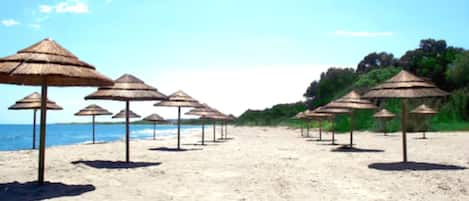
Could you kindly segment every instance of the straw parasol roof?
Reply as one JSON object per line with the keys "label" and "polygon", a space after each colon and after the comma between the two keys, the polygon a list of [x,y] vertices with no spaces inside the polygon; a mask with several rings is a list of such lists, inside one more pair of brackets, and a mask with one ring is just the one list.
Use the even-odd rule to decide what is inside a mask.
{"label": "straw parasol roof", "polygon": [[329,108],[350,109],[350,114],[349,112],[350,118],[350,147],[354,146],[353,145],[353,141],[354,121],[354,115],[353,111],[359,109],[359,110],[372,109],[376,109],[377,107],[369,101],[361,98],[361,97],[358,93],[353,90],[349,92],[349,93],[342,97],[338,99],[331,102],[324,107]]}
{"label": "straw parasol roof", "polygon": [[321,113],[326,113],[334,115],[337,114],[349,114],[351,111],[349,109],[339,108],[332,108],[327,106],[329,105],[324,105],[326,106],[321,107],[316,111],[314,112]]}
{"label": "straw parasol roof", "polygon": [[167,97],[161,93],[155,88],[146,84],[141,80],[134,76],[129,74],[124,74],[115,81],[114,85],[101,87],[95,92],[85,97],[86,100],[91,99],[95,99],[116,100],[120,101],[135,100],[139,101],[154,100],[166,100]]}
{"label": "straw parasol roof", "polygon": [[402,71],[390,79],[379,85],[370,89],[371,90],[362,97],[366,98],[421,98],[432,97],[447,96],[448,93],[436,87],[435,85],[404,70]]}
{"label": "straw parasol roof", "polygon": [[[16,103],[8,108],[8,109],[13,110],[33,110],[33,136],[32,149],[36,149],[36,116],[37,110],[41,110],[41,96],[39,93],[35,92],[20,100],[16,101]],[[52,110],[62,110],[63,108],[55,103],[54,101],[47,100],[46,107],[47,109]]]}
{"label": "straw parasol roof", "polygon": [[437,114],[437,111],[436,111],[424,104],[423,104],[419,106],[410,112],[410,113],[414,114],[425,115],[431,116]]}
{"label": "straw parasol roof", "polygon": [[185,113],[187,115],[191,115],[200,116],[216,114],[218,111],[210,107],[207,104],[203,103],[205,104],[201,104],[201,106],[196,108],[191,109],[191,110]]}
{"label": "straw parasol roof", "polygon": [[402,115],[401,116],[403,152],[403,161],[407,163],[407,139],[406,135],[407,129],[407,103],[405,99],[414,98],[440,97],[449,95],[448,93],[438,88],[433,84],[425,81],[425,80],[414,75],[404,70],[402,71],[390,79],[384,82],[384,83],[372,88],[369,92],[364,95],[365,98],[375,98],[379,99],[394,98],[398,98],[402,99],[401,104],[402,109],[401,111]]}
{"label": "straw parasol roof", "polygon": [[168,99],[155,104],[153,105],[156,106],[176,107],[201,107],[197,100],[194,99],[190,96],[184,92],[180,90],[179,90],[174,93],[168,96]]}
{"label": "straw parasol roof", "polygon": [[179,90],[168,96],[167,100],[162,101],[158,103],[154,104],[154,106],[176,107],[178,108],[177,132],[177,148],[179,151],[180,147],[180,138],[181,108],[184,107],[203,107],[198,102],[198,101],[194,99],[190,96],[184,92],[180,90]]}
{"label": "straw parasol roof", "polygon": [[374,114],[373,117],[380,119],[391,119],[395,117],[395,114],[394,114],[383,108],[384,109],[382,109]]}
{"label": "straw parasol roof", "polygon": [[95,71],[95,67],[85,62],[81,61],[69,51],[51,39],[47,38],[31,46],[21,50],[16,54],[2,58],[0,58],[0,80],[5,83],[24,85],[40,85],[45,79],[48,86],[95,86],[108,85],[114,83],[109,78]]}
{"label": "straw parasol roof", "polygon": [[44,184],[45,157],[46,120],[47,114],[47,90],[48,86],[101,86],[113,84],[113,81],[96,71],[94,66],[79,60],[77,57],[54,41],[50,39],[45,39],[31,46],[17,52],[17,54],[5,57],[0,59],[0,83],[23,85],[37,85],[41,86],[41,112],[39,148],[38,173],[38,184]]}
{"label": "straw parasol roof", "polygon": [[112,115],[112,113],[105,109],[95,104],[92,104],[82,109],[78,112],[73,115],[78,116],[92,116],[92,142],[94,145],[95,141],[95,116],[108,115]]}
{"label": "straw parasol roof", "polygon": [[92,116],[97,115],[95,116],[102,115],[112,115],[112,113],[105,109],[95,104],[92,104],[82,109],[78,112],[73,115],[78,116]]}
{"label": "straw parasol roof", "polygon": [[[114,118],[126,118],[126,110],[124,109],[122,110],[113,116],[111,117]],[[140,118],[140,115],[137,114],[130,110],[129,111],[129,118]]]}
{"label": "straw parasol roof", "polygon": [[304,119],[305,117],[305,112],[300,112],[296,114],[293,118],[294,119]]}
{"label": "straw parasol roof", "polygon": [[351,92],[340,98],[331,102],[324,107],[331,108],[335,108],[354,109],[376,109],[376,106],[369,101],[361,98],[361,96],[356,92],[352,90]]}
{"label": "straw parasol roof", "polygon": [[340,114],[350,114],[351,110],[347,109],[340,108],[336,108],[326,107],[329,105],[325,105],[325,106],[317,108],[317,110],[315,110],[315,112],[320,113],[325,113],[330,114],[332,115],[331,119],[332,125],[332,140],[331,144],[334,145],[335,145],[335,134],[334,123],[334,119],[335,115]]}
{"label": "straw parasol roof", "polygon": [[[41,96],[39,93],[35,92],[20,100],[16,101],[16,103],[8,108],[8,109],[13,110],[35,109],[40,109],[41,107]],[[54,101],[47,100],[47,109],[50,110],[62,110],[63,108],[55,103]]]}
{"label": "straw parasol roof", "polygon": [[232,114],[230,114],[227,116],[231,119],[229,120],[235,120],[238,118]]}
{"label": "straw parasol roof", "polygon": [[312,111],[310,110],[306,110],[304,113],[305,117],[318,119],[329,118],[333,116],[332,114],[327,113],[323,113],[317,112],[322,108],[320,107],[316,108],[316,109]]}
{"label": "straw parasol roof", "polygon": [[159,115],[155,113],[153,114],[152,114],[142,119],[145,121],[156,122],[161,122],[165,121],[164,118]]}

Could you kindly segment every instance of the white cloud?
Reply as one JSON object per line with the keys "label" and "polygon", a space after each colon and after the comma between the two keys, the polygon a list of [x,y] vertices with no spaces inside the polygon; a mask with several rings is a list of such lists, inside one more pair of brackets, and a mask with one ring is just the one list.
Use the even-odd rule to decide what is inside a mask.
{"label": "white cloud", "polygon": [[6,20],[2,20],[1,22],[4,26],[8,27],[13,26],[20,24],[19,22],[13,19],[4,19]]}
{"label": "white cloud", "polygon": [[334,32],[334,35],[338,36],[351,37],[386,37],[393,36],[393,32],[376,32],[358,31],[359,32],[350,31],[338,30]]}
{"label": "white cloud", "polygon": [[54,5],[40,5],[38,10],[42,13],[49,13],[53,12],[60,13],[74,13],[79,14],[86,13],[90,12],[87,4],[78,0],[68,0],[60,2],[58,4]]}

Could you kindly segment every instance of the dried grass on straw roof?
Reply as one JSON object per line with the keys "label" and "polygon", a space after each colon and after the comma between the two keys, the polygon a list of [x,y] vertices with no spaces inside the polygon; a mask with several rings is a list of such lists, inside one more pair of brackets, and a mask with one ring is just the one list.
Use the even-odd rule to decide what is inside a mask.
{"label": "dried grass on straw roof", "polygon": [[[122,110],[118,113],[111,117],[114,118],[126,118],[126,113],[124,108],[123,110]],[[129,111],[129,118],[140,118],[140,115],[137,114],[130,110]]]}
{"label": "dried grass on straw roof", "polygon": [[145,121],[156,122],[161,122],[165,121],[164,118],[157,114],[154,113],[142,119]]}
{"label": "dried grass on straw roof", "polygon": [[201,107],[194,108],[184,114],[189,115],[193,115],[197,116],[210,115],[213,113],[218,113],[218,111],[210,107],[206,104],[202,104]]}
{"label": "dried grass on straw roof", "polygon": [[351,92],[340,98],[329,103],[326,107],[331,108],[335,108],[354,109],[376,109],[377,107],[369,101],[361,98],[361,96],[356,92],[352,90]]}
{"label": "dried grass on straw roof", "polygon": [[294,119],[304,119],[305,117],[304,112],[300,112],[298,113],[293,117],[291,118]]}
{"label": "dried grass on straw roof", "polygon": [[414,114],[427,115],[431,115],[429,116],[437,114],[437,111],[436,111],[424,104],[423,104],[419,106],[410,112],[410,113]]}
{"label": "dried grass on straw roof", "polygon": [[104,115],[112,115],[112,113],[105,109],[95,104],[92,104],[82,109],[78,112],[73,115],[80,116],[90,116],[97,115],[95,116]]}
{"label": "dried grass on straw roof", "polygon": [[329,118],[333,116],[332,114],[324,113],[319,113],[318,114],[317,109],[312,111],[310,110],[306,110],[304,113],[304,115],[306,118],[319,119]]}
{"label": "dried grass on straw roof", "polygon": [[114,100],[123,101],[132,100],[136,101],[157,100],[166,100],[167,98],[164,94],[160,93],[157,89],[144,83],[143,81],[132,75],[128,74],[124,74],[116,80],[115,79],[114,85],[101,87],[95,92],[85,97],[85,99],[97,99]]}
{"label": "dried grass on straw roof", "polygon": [[315,112],[320,113],[326,113],[335,115],[336,114],[349,114],[351,111],[349,109],[339,108],[333,108],[327,107],[327,105],[322,107]]}
{"label": "dried grass on straw roof", "polygon": [[395,117],[395,114],[394,114],[383,108],[384,109],[382,109],[374,114],[373,117],[380,119],[391,119]]}
{"label": "dried grass on straw roof", "polygon": [[[41,107],[41,96],[39,93],[35,92],[20,100],[16,101],[16,103],[8,108],[8,109],[12,110],[16,110],[35,109],[40,109]],[[63,108],[55,103],[54,101],[48,100],[47,101],[47,109],[50,110],[62,110]]]}
{"label": "dried grass on straw roof", "polygon": [[154,104],[154,106],[176,107],[203,107],[199,102],[188,95],[184,92],[180,90],[172,94],[167,97],[167,100],[162,101],[158,103]]}
{"label": "dried grass on straw roof", "polygon": [[49,86],[100,86],[113,84],[112,80],[96,71],[94,66],[80,60],[68,50],[64,48],[54,41],[50,39],[45,39],[35,44],[20,51],[16,54],[6,57],[0,58],[0,82],[4,83],[24,85],[41,85],[45,79]]}
{"label": "dried grass on straw roof", "polygon": [[362,97],[366,98],[417,98],[436,97],[447,96],[448,93],[436,87],[435,85],[404,70],[402,71],[390,79],[379,85],[370,89],[371,90]]}

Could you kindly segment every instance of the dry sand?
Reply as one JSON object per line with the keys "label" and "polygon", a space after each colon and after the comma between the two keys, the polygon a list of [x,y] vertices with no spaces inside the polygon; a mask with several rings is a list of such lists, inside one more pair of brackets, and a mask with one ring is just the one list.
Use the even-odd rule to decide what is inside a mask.
{"label": "dry sand", "polygon": [[[0,200],[5,200],[14,198],[29,200],[40,198],[51,198],[51,200],[163,200],[208,200],[213,201],[238,200],[268,201],[283,200],[355,200],[359,201],[402,200],[454,200],[465,201],[469,200],[469,169],[461,169],[469,166],[469,133],[428,133],[429,140],[418,140],[419,134],[410,134],[408,138],[408,152],[409,160],[419,162],[407,165],[415,170],[400,170],[405,167],[398,163],[401,159],[401,139],[399,134],[395,133],[388,137],[381,134],[357,132],[355,136],[356,147],[361,148],[352,152],[333,150],[339,146],[326,145],[331,142],[318,142],[316,138],[303,138],[299,136],[299,131],[285,128],[258,128],[237,127],[229,129],[229,135],[235,139],[219,143],[210,143],[206,146],[196,146],[190,144],[199,142],[199,134],[182,138],[182,145],[188,151],[153,150],[160,147],[175,147],[175,139],[131,141],[131,168],[116,162],[124,159],[124,142],[119,142],[91,145],[74,145],[48,148],[46,154],[46,180],[53,183],[39,189],[28,181],[36,180],[37,172],[37,151],[0,152]],[[348,144],[348,135],[341,134],[337,136],[338,143]],[[144,167],[132,167],[139,165],[151,165]],[[328,133],[324,138],[331,138]],[[316,136],[316,131],[310,134]]]}

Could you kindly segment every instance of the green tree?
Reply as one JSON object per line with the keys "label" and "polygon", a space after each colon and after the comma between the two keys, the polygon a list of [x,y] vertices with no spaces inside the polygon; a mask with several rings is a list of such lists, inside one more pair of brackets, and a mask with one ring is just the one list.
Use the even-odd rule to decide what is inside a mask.
{"label": "green tree", "polygon": [[457,56],[454,62],[448,69],[446,75],[447,75],[447,79],[454,84],[457,88],[468,87],[469,85],[469,51],[465,51],[465,52]]}
{"label": "green tree", "polygon": [[399,60],[398,65],[411,72],[419,76],[428,78],[439,87],[443,89],[451,91],[456,88],[447,80],[445,75],[449,65],[453,62],[457,55],[461,53],[464,49],[449,46],[448,48],[445,40],[425,39],[420,41],[419,48],[412,50],[407,51]]}
{"label": "green tree", "polygon": [[394,57],[394,55],[390,53],[382,52],[378,53],[374,52],[369,54],[362,59],[357,66],[357,73],[361,74],[366,73],[372,70],[380,68],[384,68],[396,65],[398,60]]}

